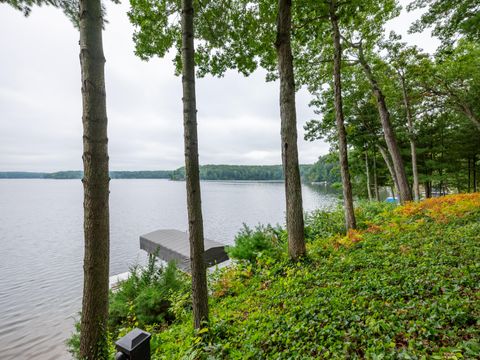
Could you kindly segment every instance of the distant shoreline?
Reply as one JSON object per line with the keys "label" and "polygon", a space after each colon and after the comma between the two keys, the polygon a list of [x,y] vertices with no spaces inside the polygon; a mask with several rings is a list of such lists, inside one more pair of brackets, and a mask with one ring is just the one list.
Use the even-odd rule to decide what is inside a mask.
{"label": "distant shoreline", "polygon": [[[210,181],[275,181],[282,182],[284,178],[282,165],[202,165],[200,168],[200,179]],[[181,180],[185,180],[185,168],[181,167],[174,170],[161,170],[119,171],[110,171],[110,179],[158,179]],[[46,172],[36,172],[10,171],[0,172],[0,179],[83,179],[83,171],[77,170],[70,170],[68,171]],[[302,178],[314,165],[300,165],[300,171]]]}
{"label": "distant shoreline", "polygon": [[[63,180],[70,179],[83,179],[83,171],[74,171],[44,172],[17,172],[13,171],[11,172],[0,172],[0,179],[59,179]],[[110,172],[111,179],[171,179],[174,170],[170,171],[158,170],[160,171],[114,171]]]}

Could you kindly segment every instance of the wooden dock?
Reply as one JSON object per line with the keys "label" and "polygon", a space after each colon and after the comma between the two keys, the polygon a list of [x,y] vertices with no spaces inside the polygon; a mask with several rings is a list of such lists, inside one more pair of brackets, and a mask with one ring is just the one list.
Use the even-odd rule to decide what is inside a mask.
{"label": "wooden dock", "polygon": [[[167,262],[174,260],[179,268],[188,272],[190,271],[190,250],[188,233],[172,229],[162,229],[145,234],[140,236],[140,248],[146,251],[150,254],[154,254],[159,258]],[[225,251],[225,246],[218,242],[204,238],[204,243],[205,249],[204,258],[206,266],[210,267],[228,260],[229,258]]]}

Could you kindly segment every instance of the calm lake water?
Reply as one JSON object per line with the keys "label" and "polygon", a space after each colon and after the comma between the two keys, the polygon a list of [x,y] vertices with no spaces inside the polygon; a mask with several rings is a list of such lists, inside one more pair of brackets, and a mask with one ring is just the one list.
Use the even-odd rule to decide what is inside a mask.
{"label": "calm lake water", "polygon": [[[17,359],[43,359],[48,360],[69,359],[64,343],[72,332],[74,320],[81,307],[83,246],[82,183],[78,180],[0,180],[0,356],[2,360]],[[112,180],[111,185],[110,209],[111,213],[111,275],[126,272],[132,264],[145,261],[145,254],[139,250],[139,235],[161,228],[187,229],[185,183],[165,180]],[[284,224],[284,183],[254,182],[202,182],[202,199],[206,237],[229,244],[244,222],[253,226],[259,223]],[[304,186],[303,191],[304,209],[328,208],[337,203],[337,195],[330,193],[322,186]]]}

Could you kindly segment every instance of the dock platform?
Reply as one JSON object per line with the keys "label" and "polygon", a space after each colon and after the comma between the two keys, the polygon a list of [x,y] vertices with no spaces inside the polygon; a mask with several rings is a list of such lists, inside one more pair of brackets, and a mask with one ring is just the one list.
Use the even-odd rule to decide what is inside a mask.
{"label": "dock platform", "polygon": [[[173,229],[162,229],[145,234],[140,236],[140,248],[146,251],[150,254],[156,254],[157,257],[167,262],[174,260],[179,268],[188,272],[190,271],[190,248],[188,234],[189,233]],[[210,267],[228,260],[229,258],[225,251],[225,245],[215,241],[204,238],[205,251],[204,256],[206,267]]]}

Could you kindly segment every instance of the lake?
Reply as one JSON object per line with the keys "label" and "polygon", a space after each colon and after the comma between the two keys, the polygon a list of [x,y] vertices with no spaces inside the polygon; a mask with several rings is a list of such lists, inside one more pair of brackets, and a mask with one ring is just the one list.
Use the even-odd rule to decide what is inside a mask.
{"label": "lake", "polygon": [[[83,280],[83,188],[80,180],[0,180],[0,348],[2,360],[17,359],[43,359],[48,360],[69,359],[64,343],[73,331],[74,320],[80,310]],[[139,248],[139,235],[162,228],[187,229],[185,183],[165,180],[112,180],[110,202],[111,226],[111,255],[110,276],[126,272],[133,263],[144,263],[146,256]],[[272,182],[209,182],[202,182],[202,202],[205,232],[206,237],[228,244],[233,243],[234,237],[244,223],[254,226],[259,223],[283,224],[285,207],[284,184]],[[319,185],[303,187],[304,210],[308,211],[319,208],[327,209],[338,203],[338,196]]]}

